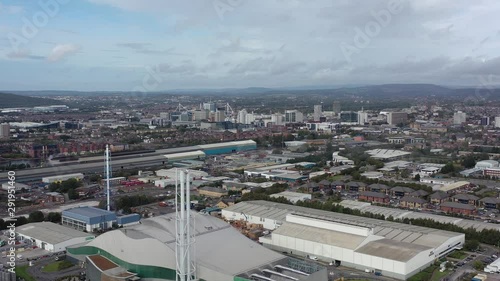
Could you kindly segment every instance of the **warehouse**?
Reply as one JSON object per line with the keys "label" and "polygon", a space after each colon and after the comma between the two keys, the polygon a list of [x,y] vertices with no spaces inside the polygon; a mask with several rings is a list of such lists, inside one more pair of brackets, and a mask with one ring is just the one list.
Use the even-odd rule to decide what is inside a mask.
{"label": "warehouse", "polygon": [[93,207],[78,207],[62,211],[62,224],[82,231],[84,230],[90,232],[96,230],[103,230],[110,229],[115,221],[116,222],[117,218],[116,213]]}
{"label": "warehouse", "polygon": [[[87,277],[90,281],[103,280],[114,277],[116,273],[136,276],[142,280],[176,280],[175,239],[175,213],[172,213],[143,220],[140,224],[107,232],[86,244],[67,248],[69,258],[82,261],[87,260]],[[242,235],[230,225],[219,219],[193,212],[192,216],[194,220],[194,232],[196,239],[195,253],[198,279],[209,281],[232,281],[267,280],[271,279],[282,280],[274,277],[302,273],[294,279],[288,280],[307,281],[322,281],[327,280],[327,273],[326,268],[319,266],[309,268],[310,272],[303,272],[298,269],[303,267],[304,261],[289,258],[261,246]],[[110,267],[115,270],[109,271]]]}
{"label": "warehouse", "polygon": [[196,151],[186,152],[168,154],[164,155],[167,159],[169,164],[170,163],[185,160],[201,160],[205,159],[206,155],[203,151],[199,150]]}
{"label": "warehouse", "polygon": [[39,222],[37,223],[31,223],[21,226],[16,229],[19,240],[31,245],[44,249],[50,252],[58,252],[66,250],[66,246],[71,246],[83,243],[94,238],[95,236],[91,234],[78,231],[74,229],[50,222]]}
{"label": "warehouse", "polygon": [[257,148],[256,142],[252,140],[246,140],[242,141],[235,141],[220,143],[209,144],[203,145],[198,146],[204,151],[206,155],[211,155],[226,154],[239,152],[244,151],[256,150]]}
{"label": "warehouse", "polygon": [[311,194],[302,193],[286,191],[284,191],[282,192],[270,195],[271,198],[276,198],[283,197],[294,204],[298,202],[299,201],[304,201],[311,200],[312,196]]}
{"label": "warehouse", "polygon": [[75,174],[57,175],[59,176],[44,177],[42,178],[42,182],[49,184],[52,183],[56,183],[64,181],[71,179],[75,179],[80,180],[84,178],[84,175],[81,173],[75,173]]}
{"label": "warehouse", "polygon": [[245,220],[251,223],[261,223],[266,229],[273,230],[270,234],[259,239],[263,245],[277,251],[286,251],[295,255],[308,256],[314,256],[324,262],[331,262],[353,268],[378,272],[385,276],[404,280],[421,271],[433,263],[435,259],[445,255],[464,244],[465,234],[463,234],[422,227],[331,212],[278,203],[263,201],[248,201],[239,203],[222,210],[222,216],[229,221]]}

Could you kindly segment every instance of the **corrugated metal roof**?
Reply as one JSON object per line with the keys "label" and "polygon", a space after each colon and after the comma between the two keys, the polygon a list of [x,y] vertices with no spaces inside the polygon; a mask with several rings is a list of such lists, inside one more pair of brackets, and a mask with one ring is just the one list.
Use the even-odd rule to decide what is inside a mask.
{"label": "corrugated metal roof", "polygon": [[357,253],[360,253],[375,256],[398,261],[406,262],[413,258],[418,254],[424,251],[432,249],[432,248],[425,246],[419,245],[387,239],[382,239],[380,240],[373,241],[363,246],[356,250]]}
{"label": "corrugated metal roof", "polygon": [[298,224],[286,222],[273,232],[273,235],[277,234],[301,239],[334,246],[353,250],[357,248],[367,237],[362,236],[354,235],[353,234],[335,231],[319,228]]}
{"label": "corrugated metal roof", "polygon": [[94,235],[82,232],[74,229],[50,222],[40,222],[38,223],[31,223],[21,226],[16,229],[17,232],[22,235],[31,237],[50,244],[55,244],[62,243],[71,239],[82,237],[94,237]]}

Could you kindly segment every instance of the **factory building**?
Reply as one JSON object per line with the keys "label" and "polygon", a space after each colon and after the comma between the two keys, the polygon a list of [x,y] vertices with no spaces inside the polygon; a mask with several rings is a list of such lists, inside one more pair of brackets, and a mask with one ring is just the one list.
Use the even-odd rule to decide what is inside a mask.
{"label": "factory building", "polygon": [[112,228],[114,222],[120,226],[124,226],[138,223],[140,219],[140,215],[134,214],[119,217],[113,212],[93,207],[86,206],[84,207],[77,207],[62,211],[62,224],[78,230],[91,232],[95,230],[106,230]]}
{"label": "factory building", "polygon": [[[142,220],[140,224],[107,232],[86,244],[67,248],[67,254],[69,258],[87,262],[87,277],[90,281],[105,280],[124,280],[124,276],[132,280],[176,280],[176,266],[175,251],[176,245],[175,222],[175,213],[173,213]],[[225,281],[276,280],[321,281],[327,280],[327,272],[326,268],[306,261],[289,258],[261,246],[242,235],[230,225],[220,219],[192,212],[194,232],[196,241],[194,253],[197,269],[197,276],[198,280],[215,281]]]}
{"label": "factory building", "polygon": [[207,155],[211,155],[226,154],[239,152],[244,151],[248,151],[257,149],[256,141],[251,140],[247,140],[243,141],[236,141],[220,143],[209,144],[203,145],[199,145],[200,149]]}
{"label": "factory building", "polygon": [[71,246],[83,243],[90,240],[94,239],[95,236],[91,234],[82,232],[71,228],[50,222],[39,222],[37,223],[31,223],[21,226],[16,229],[19,240],[24,242],[29,245],[32,245],[50,252],[58,252],[66,250],[66,246]]}
{"label": "factory building", "polygon": [[44,177],[42,178],[42,182],[49,184],[52,183],[56,183],[64,181],[71,179],[75,179],[80,180],[84,178],[84,175],[81,173],[74,173],[76,174],[72,174],[60,175],[56,176]]}
{"label": "factory building", "polygon": [[462,246],[465,239],[464,234],[361,217],[265,201],[246,201],[229,207],[222,210],[222,216],[229,221],[242,220],[250,222],[263,224],[264,228],[272,231],[269,235],[261,237],[259,241],[265,246],[276,251],[285,251],[294,255],[316,257],[321,261],[363,270],[369,270],[393,278],[404,280],[423,270],[439,258]]}

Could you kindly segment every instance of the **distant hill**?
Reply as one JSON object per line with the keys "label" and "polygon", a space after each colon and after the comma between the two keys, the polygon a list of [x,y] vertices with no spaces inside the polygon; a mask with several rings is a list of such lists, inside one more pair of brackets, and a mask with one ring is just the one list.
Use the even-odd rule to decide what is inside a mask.
{"label": "distant hill", "polygon": [[6,93],[0,93],[0,108],[6,108],[27,107],[31,107],[49,105],[60,105],[65,103],[56,100],[45,98],[41,98],[26,96],[12,94]]}

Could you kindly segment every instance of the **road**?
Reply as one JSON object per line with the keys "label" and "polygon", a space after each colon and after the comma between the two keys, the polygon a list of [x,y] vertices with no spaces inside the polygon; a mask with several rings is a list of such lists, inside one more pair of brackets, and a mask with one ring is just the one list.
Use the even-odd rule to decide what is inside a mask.
{"label": "road", "polygon": [[57,279],[61,277],[73,275],[78,275],[84,270],[78,265],[74,265],[74,266],[61,271],[47,273],[42,271],[43,267],[51,263],[55,262],[54,258],[50,257],[34,262],[33,266],[29,267],[27,271],[31,276],[35,277],[37,281],[52,281]]}
{"label": "road", "polygon": [[[481,244],[481,249],[482,247],[485,251],[482,253],[465,252],[469,255],[476,255],[476,257],[470,261],[465,263],[462,267],[458,267],[455,271],[455,272],[448,276],[446,280],[450,281],[454,281],[459,280],[460,277],[470,272],[476,272],[472,265],[475,260],[479,260],[479,261],[485,258],[489,257],[494,254],[497,254],[497,249],[491,246],[483,244]],[[498,274],[491,274],[493,275],[489,276],[488,280],[500,280],[500,275]],[[465,258],[461,261],[465,262]]]}

